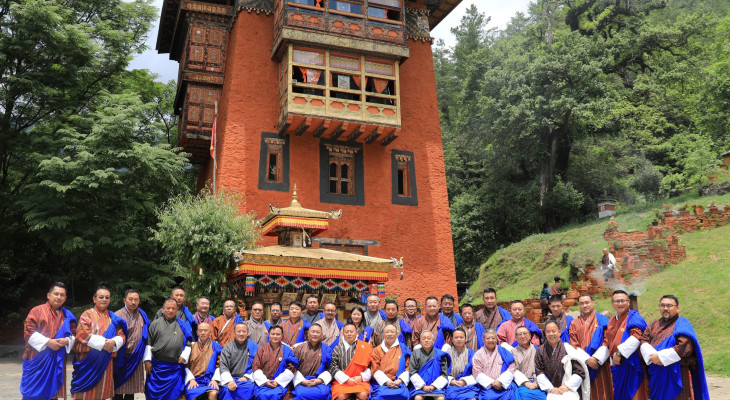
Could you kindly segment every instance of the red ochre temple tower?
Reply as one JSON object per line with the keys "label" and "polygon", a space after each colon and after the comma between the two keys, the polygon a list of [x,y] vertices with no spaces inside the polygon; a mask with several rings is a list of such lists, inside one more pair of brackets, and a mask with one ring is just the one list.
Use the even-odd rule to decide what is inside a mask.
{"label": "red ochre temple tower", "polygon": [[[247,208],[265,216],[271,204],[289,204],[296,183],[299,199],[315,209],[342,210],[343,219],[332,223],[327,231],[312,239],[313,246],[382,258],[403,257],[403,269],[390,268],[386,289],[387,295],[424,300],[428,295],[456,294],[453,249],[430,32],[462,0],[222,0],[212,1],[164,0],[156,49],[180,63],[175,111],[180,117],[178,143],[200,167],[198,188],[213,180],[214,164],[209,154],[212,125],[216,118],[216,187],[240,192]],[[265,237],[261,245],[276,245],[276,238]]]}

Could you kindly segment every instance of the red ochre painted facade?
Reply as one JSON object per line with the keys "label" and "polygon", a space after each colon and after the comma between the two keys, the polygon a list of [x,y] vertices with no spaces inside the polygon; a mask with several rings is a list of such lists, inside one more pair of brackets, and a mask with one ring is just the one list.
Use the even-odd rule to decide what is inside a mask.
{"label": "red ochre painted facade", "polygon": [[[279,121],[278,82],[279,61],[272,57],[274,15],[239,10],[227,37],[223,83],[218,101],[216,158],[217,162],[216,187],[239,193],[244,200],[242,212],[253,210],[260,219],[268,213],[269,204],[285,206],[291,201],[293,188],[296,183],[300,204],[315,210],[343,209],[342,218],[330,221],[330,228],[318,237],[345,239],[374,240],[380,244],[368,246],[368,256],[387,258],[403,258],[404,270],[391,269],[385,288],[387,296],[397,296],[400,304],[408,297],[415,297],[422,303],[427,296],[457,295],[447,189],[431,45],[430,41],[407,39],[410,55],[400,66],[401,130],[397,138],[385,147],[378,142],[363,145],[364,169],[364,207],[320,202],[320,140],[309,133],[300,136],[289,134],[289,192],[262,190],[258,188],[261,132],[276,132]],[[412,151],[415,166],[418,206],[392,204],[391,150]],[[213,161],[209,159],[200,164],[198,188],[213,180]],[[262,246],[276,245],[276,238],[268,237],[259,242]]]}

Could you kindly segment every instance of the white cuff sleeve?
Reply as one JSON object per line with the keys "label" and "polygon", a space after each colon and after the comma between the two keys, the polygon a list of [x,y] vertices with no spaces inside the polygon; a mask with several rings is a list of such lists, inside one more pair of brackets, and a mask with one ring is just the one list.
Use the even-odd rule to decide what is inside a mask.
{"label": "white cuff sleeve", "polygon": [[294,378],[294,373],[287,369],[280,374],[275,379],[276,382],[282,387],[286,387]]}
{"label": "white cuff sleeve", "polygon": [[672,348],[668,348],[657,352],[658,356],[663,365],[666,366],[673,364],[681,360],[681,358],[676,351]]}
{"label": "white cuff sleeve", "polygon": [[360,374],[361,378],[362,378],[363,382],[368,382],[370,381],[372,377],[372,373],[370,369],[371,368],[368,368]]}
{"label": "white cuff sleeve", "polygon": [[509,344],[505,342],[501,344],[500,345],[500,346],[507,350],[511,353],[513,352],[514,348]]}
{"label": "white cuff sleeve", "polygon": [[402,384],[408,385],[410,381],[409,376],[409,372],[406,370],[397,377],[399,379],[404,383]]}
{"label": "white cuff sleeve", "polygon": [[234,380],[230,372],[228,371],[226,371],[220,374],[221,382],[221,384],[226,385],[230,382]]}
{"label": "white cuff sleeve", "polygon": [[468,375],[461,378],[465,383],[466,381],[467,386],[472,386],[477,384],[477,382],[475,378],[471,375]]}
{"label": "white cuff sleeve", "polygon": [[512,382],[514,377],[512,373],[511,372],[507,370],[502,373],[497,379],[502,385],[503,388],[507,388]]}
{"label": "white cuff sleeve", "polygon": [[385,373],[380,370],[378,370],[373,374],[373,378],[377,381],[380,386],[383,386],[390,380]]}
{"label": "white cuff sleeve", "polygon": [[521,371],[517,370],[514,374],[514,381],[517,386],[521,386],[524,383],[529,381],[529,380]]}
{"label": "white cuff sleeve", "polygon": [[442,351],[447,352],[451,349],[451,346],[447,343],[445,343],[442,347]]}
{"label": "white cuff sleeve", "polygon": [[305,377],[301,374],[298,370],[293,381],[293,386],[295,387],[305,380]]}
{"label": "white cuff sleeve", "polygon": [[124,340],[123,338],[119,336],[116,336],[111,339],[114,340],[115,344],[114,349],[113,347],[113,352],[117,352],[124,344]]}
{"label": "white cuff sleeve", "polygon": [[651,364],[649,357],[653,354],[658,352],[657,351],[653,346],[652,346],[648,343],[645,343],[640,346],[640,349],[642,357],[647,365]]}
{"label": "white cuff sleeve", "polygon": [[415,347],[414,345],[413,351],[417,350],[418,349],[423,347],[419,344],[418,343]]}
{"label": "white cuff sleeve", "polygon": [[187,386],[188,382],[195,379],[195,377],[192,373],[189,368],[186,368],[185,371],[185,381],[184,381]]}
{"label": "white cuff sleeve", "polygon": [[546,376],[545,374],[539,374],[536,379],[539,386],[540,390],[547,392],[554,388],[554,387],[551,382]]}
{"label": "white cuff sleeve", "polygon": [[244,374],[243,377],[246,377],[249,381],[253,381],[253,375],[251,374]]}
{"label": "white cuff sleeve", "polygon": [[97,350],[102,351],[105,344],[106,339],[103,336],[99,335],[91,335],[87,344],[90,347]]}
{"label": "white cuff sleeve", "polygon": [[321,373],[317,378],[323,380],[323,384],[328,385],[332,380],[332,375],[327,371],[325,371]]}
{"label": "white cuff sleeve", "polygon": [[410,376],[410,380],[413,385],[415,389],[419,390],[423,388],[426,384],[420,376],[420,375],[416,373]]}
{"label": "white cuff sleeve", "polygon": [[74,336],[71,336],[67,337],[68,342],[66,346],[66,352],[67,354],[70,353],[75,342],[75,338]]}
{"label": "white cuff sleeve", "polygon": [[480,385],[486,389],[489,389],[494,381],[493,379],[485,375],[484,373],[480,373],[476,378],[477,383],[481,384]]}
{"label": "white cuff sleeve", "polygon": [[599,364],[603,365],[608,358],[609,356],[609,352],[607,347],[603,346],[601,346],[595,353],[594,351],[593,357],[594,357],[598,360]]}
{"label": "white cuff sleeve", "polygon": [[151,361],[152,359],[152,347],[149,345],[147,345],[145,349],[145,352],[143,357],[143,361]]}
{"label": "white cuff sleeve", "polygon": [[219,382],[221,381],[220,369],[218,368],[216,368],[213,375],[212,380]]}
{"label": "white cuff sleeve", "polygon": [[637,338],[633,336],[629,336],[629,338],[624,342],[617,346],[617,348],[621,355],[626,358],[630,357],[640,346],[640,342]]}
{"label": "white cuff sleeve", "polygon": [[336,381],[340,384],[344,384],[350,377],[342,371],[337,371],[334,377]]}
{"label": "white cuff sleeve", "polygon": [[47,342],[51,339],[37,332],[35,332],[28,338],[28,344],[32,347],[38,352],[42,352],[47,346]]}
{"label": "white cuff sleeve", "polygon": [[263,386],[267,381],[268,383],[268,378],[264,375],[263,371],[259,369],[254,372],[252,376],[254,381],[258,386]]}
{"label": "white cuff sleeve", "polygon": [[442,375],[441,375],[433,381],[432,385],[438,389],[439,390],[443,389],[448,383],[448,380]]}
{"label": "white cuff sleeve", "polygon": [[580,388],[583,381],[583,378],[576,374],[572,374],[569,378],[565,383],[565,385],[571,389],[572,391],[576,391]]}
{"label": "white cuff sleeve", "polygon": [[186,363],[187,363],[191,352],[191,347],[189,346],[185,346],[180,356],[185,362]]}
{"label": "white cuff sleeve", "polygon": [[584,351],[584,350],[580,348],[576,348],[575,354],[576,358],[577,358],[584,363],[589,359],[592,357]]}

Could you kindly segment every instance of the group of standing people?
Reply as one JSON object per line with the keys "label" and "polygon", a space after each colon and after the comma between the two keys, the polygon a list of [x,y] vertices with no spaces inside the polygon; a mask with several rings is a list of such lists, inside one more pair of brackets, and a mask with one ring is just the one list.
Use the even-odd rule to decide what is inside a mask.
{"label": "group of standing people", "polygon": [[26,348],[20,389],[24,399],[66,398],[65,356],[75,350],[70,390],[74,399],[131,399],[135,393],[144,393],[149,400],[199,399],[314,400],[377,400],[606,399],[641,399],[708,398],[701,352],[694,330],[687,320],[678,316],[679,302],[675,296],[664,296],[660,301],[661,318],[648,325],[636,311],[629,309],[628,294],[617,290],[611,299],[617,315],[610,319],[595,312],[590,295],[579,298],[581,316],[573,319],[562,312],[562,299],[556,295],[549,300],[552,313],[543,331],[524,317],[524,305],[519,301],[512,302],[508,311],[498,306],[495,289],[484,289],[484,308],[476,312],[470,304],[462,305],[457,315],[453,296],[427,297],[422,315],[415,299],[405,300],[401,317],[399,304],[387,299],[382,310],[380,296],[370,294],[365,308],[355,307],[346,322],[337,321],[337,306],[329,302],[320,306],[317,296],[290,305],[288,318],[282,318],[281,304],[270,304],[270,320],[264,320],[264,304],[255,300],[250,306],[250,318],[244,320],[237,312],[234,300],[224,302],[223,315],[213,318],[207,297],[197,298],[195,315],[185,305],[185,290],[175,287],[151,322],[139,305],[139,292],[129,289],[124,296],[124,307],[114,313],[108,310],[111,292],[102,286],[93,294],[94,307],[85,311],[78,320],[64,306],[67,291],[62,283],[55,283],[48,292],[48,302],[32,309],[25,323]]}

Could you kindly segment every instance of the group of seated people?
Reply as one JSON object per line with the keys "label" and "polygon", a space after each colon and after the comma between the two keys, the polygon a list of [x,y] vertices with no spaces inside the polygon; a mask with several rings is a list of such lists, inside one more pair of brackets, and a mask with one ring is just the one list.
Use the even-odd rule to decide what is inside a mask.
{"label": "group of seated people", "polygon": [[[376,295],[367,296],[367,308],[354,307],[345,323],[338,321],[336,304],[326,302],[320,312],[317,296],[307,297],[305,304],[291,303],[287,320],[280,318],[281,305],[269,321],[263,319],[264,303],[252,301],[251,317],[245,321],[235,311],[235,302],[227,300],[220,318],[190,313],[177,287],[152,322],[144,318],[141,342],[134,346],[145,354],[125,356],[124,361],[138,364],[126,367],[127,372],[143,366],[146,373],[144,392],[147,399],[173,400],[178,399],[308,400],[412,400],[627,399],[660,399],[689,398],[708,399],[701,353],[695,332],[687,320],[678,316],[679,300],[671,294],[660,299],[661,318],[648,325],[636,310],[630,310],[627,292],[615,291],[611,300],[617,315],[610,319],[593,310],[593,299],[588,295],[579,297],[581,315],[576,320],[563,313],[560,295],[550,299],[552,314],[542,330],[524,317],[524,303],[512,301],[509,312],[496,305],[496,291],[487,288],[483,294],[484,308],[475,313],[471,304],[461,305],[459,314],[455,313],[453,296],[427,297],[423,316],[419,313],[416,299],[406,299],[403,316],[399,316],[399,303],[388,300],[381,311],[381,299]],[[122,345],[131,335],[129,323],[121,333],[112,325],[108,330],[108,352],[127,352]],[[94,295],[108,298],[108,288]],[[119,365],[106,368],[116,373]],[[75,339],[69,330],[69,341]]]}

